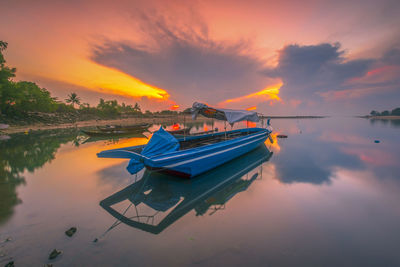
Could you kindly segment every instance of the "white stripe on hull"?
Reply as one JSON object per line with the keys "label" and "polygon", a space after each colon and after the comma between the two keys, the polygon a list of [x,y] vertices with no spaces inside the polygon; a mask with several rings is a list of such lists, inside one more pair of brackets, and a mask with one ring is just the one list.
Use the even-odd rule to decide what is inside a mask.
{"label": "white stripe on hull", "polygon": [[185,164],[195,161],[210,157],[223,153],[239,148],[243,146],[248,145],[255,142],[260,141],[267,138],[267,136],[262,136],[264,137],[258,138],[256,139],[243,144],[226,149],[202,156],[187,160],[173,164],[162,167],[163,168],[171,169],[172,168]]}

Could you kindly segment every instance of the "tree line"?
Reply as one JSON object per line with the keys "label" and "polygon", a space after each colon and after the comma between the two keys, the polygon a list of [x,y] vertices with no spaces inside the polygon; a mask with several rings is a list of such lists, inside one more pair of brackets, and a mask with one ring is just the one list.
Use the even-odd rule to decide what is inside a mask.
{"label": "tree line", "polygon": [[400,107],[396,108],[391,111],[386,110],[381,112],[380,112],[373,110],[370,112],[371,117],[372,116],[400,116]]}
{"label": "tree line", "polygon": [[3,53],[7,48],[8,44],[4,41],[0,41],[0,114],[2,117],[18,119],[19,118],[26,118],[29,114],[41,112],[42,113],[69,114],[74,114],[74,116],[109,118],[117,117],[122,115],[131,116],[168,115],[178,114],[177,111],[166,110],[153,113],[147,110],[143,113],[138,103],[134,105],[128,105],[124,103],[118,103],[117,100],[108,100],[100,99],[96,106],[91,106],[87,103],[82,102],[79,96],[73,92],[65,99],[65,103],[52,96],[48,90],[40,87],[33,82],[25,81],[12,81],[16,73],[16,69],[6,65],[6,61]]}

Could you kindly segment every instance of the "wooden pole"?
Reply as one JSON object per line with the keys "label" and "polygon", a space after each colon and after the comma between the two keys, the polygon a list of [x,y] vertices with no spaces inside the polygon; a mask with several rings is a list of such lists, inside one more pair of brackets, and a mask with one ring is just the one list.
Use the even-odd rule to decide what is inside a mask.
{"label": "wooden pole", "polygon": [[186,139],[186,131],[185,128],[186,130],[185,116],[185,112],[183,112],[183,116],[184,130],[184,142]]}
{"label": "wooden pole", "polygon": [[226,132],[226,121],[224,121],[224,125],[225,137],[225,141],[227,137]]}

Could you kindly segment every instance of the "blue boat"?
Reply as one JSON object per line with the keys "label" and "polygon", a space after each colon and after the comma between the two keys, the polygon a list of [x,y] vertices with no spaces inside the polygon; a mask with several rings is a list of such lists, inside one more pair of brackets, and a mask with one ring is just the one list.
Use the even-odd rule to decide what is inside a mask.
{"label": "blue boat", "polygon": [[[103,151],[96,155],[101,158],[124,158],[131,159],[130,163],[127,169],[133,174],[145,167],[149,170],[162,172],[183,177],[190,178],[199,175],[236,158],[253,150],[265,142],[272,132],[271,128],[249,128],[202,135],[177,138],[167,132],[160,127],[160,130],[154,133],[147,145],[135,146]],[[245,120],[258,121],[258,117],[255,112],[247,111],[237,111],[221,109],[217,112],[225,112],[227,121],[232,124],[239,121]],[[198,113],[208,115],[211,113],[206,110],[209,107],[203,105]],[[221,113],[217,114],[221,118]]]}

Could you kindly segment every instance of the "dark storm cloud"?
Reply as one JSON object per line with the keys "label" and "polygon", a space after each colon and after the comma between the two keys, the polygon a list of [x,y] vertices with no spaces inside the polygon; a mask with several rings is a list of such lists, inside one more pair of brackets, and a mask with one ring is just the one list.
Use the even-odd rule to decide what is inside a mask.
{"label": "dark storm cloud", "polygon": [[366,59],[345,61],[344,52],[340,50],[340,44],[326,44],[304,46],[296,45],[289,45],[283,48],[279,54],[278,64],[276,68],[263,70],[263,73],[270,77],[279,77],[283,80],[284,86],[281,91],[283,97],[287,96],[300,98],[314,96],[320,93],[332,90],[339,90],[348,89],[343,84],[348,80],[352,78],[364,76],[375,60]]}
{"label": "dark storm cloud", "polygon": [[245,53],[250,45],[245,41],[240,41],[233,44],[228,44],[211,40],[208,36],[208,28],[199,22],[197,27],[171,26],[161,17],[151,18],[144,16],[142,22],[142,28],[149,40],[149,45],[139,45],[110,41],[95,49],[92,58],[97,63],[116,68],[153,85],[166,89],[177,101],[190,97],[194,99],[198,96],[204,101],[215,103],[235,96],[239,96],[263,89],[266,85],[267,78],[259,73],[263,64],[254,57]]}
{"label": "dark storm cloud", "polygon": [[388,50],[384,55],[382,59],[383,62],[392,65],[400,65],[400,44],[398,47],[394,47]]}

